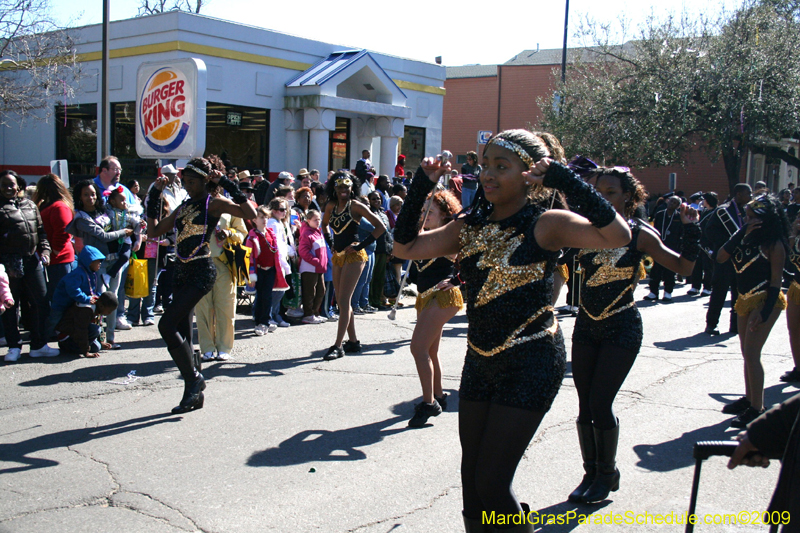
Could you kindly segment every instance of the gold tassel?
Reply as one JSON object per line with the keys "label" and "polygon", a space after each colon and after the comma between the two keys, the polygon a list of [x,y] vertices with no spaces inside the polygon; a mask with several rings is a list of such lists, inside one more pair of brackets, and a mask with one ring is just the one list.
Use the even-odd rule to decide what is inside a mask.
{"label": "gold tassel", "polygon": [[[748,316],[752,311],[760,309],[763,305],[767,296],[767,291],[761,291],[751,295],[738,295],[735,306],[735,310],[738,315],[744,317]],[[787,301],[783,292],[781,291],[778,299],[775,304],[775,308],[782,310],[785,310],[787,306]]]}
{"label": "gold tassel", "polygon": [[644,263],[644,259],[640,262],[639,266],[638,273],[636,280],[637,283],[643,279],[647,277],[647,271]]}
{"label": "gold tassel", "polygon": [[333,264],[338,267],[342,267],[346,264],[355,263],[363,263],[368,261],[368,257],[366,251],[362,249],[356,252],[346,253],[343,251],[334,253],[332,259]]}
{"label": "gold tassel", "polygon": [[564,280],[564,283],[567,283],[569,280],[569,272],[568,268],[566,264],[556,266],[556,270]]}
{"label": "gold tassel", "polygon": [[797,305],[800,305],[800,284],[796,281],[792,281],[788,293],[788,300]]}
{"label": "gold tassel", "polygon": [[415,307],[418,313],[427,307],[435,300],[438,306],[443,309],[455,307],[460,309],[464,306],[462,294],[460,289],[458,287],[444,291],[433,288],[417,296]]}

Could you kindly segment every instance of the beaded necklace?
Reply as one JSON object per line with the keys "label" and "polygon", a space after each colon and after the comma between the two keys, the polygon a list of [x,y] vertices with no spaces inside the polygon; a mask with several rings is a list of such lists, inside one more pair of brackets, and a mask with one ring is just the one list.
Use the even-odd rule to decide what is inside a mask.
{"label": "beaded necklace", "polygon": [[[182,256],[178,250],[178,246],[176,244],[175,250],[177,257],[183,261],[188,261],[194,258],[198,254],[200,250],[206,244],[206,238],[208,222],[208,213],[211,196],[207,195],[206,199],[205,212],[204,229],[202,235],[201,242],[193,251],[190,255],[186,257]],[[177,228],[177,222],[181,211],[187,204],[187,202],[178,207],[178,211],[175,217],[174,227],[177,236],[178,233]]]}

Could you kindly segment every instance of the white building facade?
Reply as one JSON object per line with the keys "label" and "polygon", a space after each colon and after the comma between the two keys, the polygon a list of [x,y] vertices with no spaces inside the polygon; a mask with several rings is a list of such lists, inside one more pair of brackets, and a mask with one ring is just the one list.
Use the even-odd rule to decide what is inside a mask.
{"label": "white building facade", "polygon": [[[393,176],[398,153],[406,155],[408,168],[413,170],[423,156],[440,152],[445,67],[293,36],[259,28],[188,13],[174,12],[113,22],[110,27],[109,91],[111,132],[110,154],[121,158],[125,177],[153,177],[161,161],[140,159],[135,151],[136,74],[143,62],[198,58],[205,63],[207,72],[206,107],[206,153],[215,153],[242,169],[261,169],[273,176],[284,170],[297,174],[300,168],[319,169],[323,180],[329,170],[354,167],[363,150],[370,150],[372,162],[381,174]],[[72,180],[94,174],[96,165],[106,154],[99,153],[102,118],[101,81],[102,26],[95,25],[77,29],[82,80],[74,98],[64,102],[54,101],[55,121],[27,121],[23,125],[0,129],[0,145],[3,167],[17,170],[20,174],[34,176],[48,172],[51,159],[67,159]]]}

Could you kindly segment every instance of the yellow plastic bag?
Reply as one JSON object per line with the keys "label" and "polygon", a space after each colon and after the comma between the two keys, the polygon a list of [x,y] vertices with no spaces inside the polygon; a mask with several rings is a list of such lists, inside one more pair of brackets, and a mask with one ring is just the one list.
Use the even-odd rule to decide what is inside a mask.
{"label": "yellow plastic bag", "polygon": [[147,259],[137,259],[135,255],[130,261],[125,284],[125,293],[128,298],[143,298],[149,296],[148,264]]}

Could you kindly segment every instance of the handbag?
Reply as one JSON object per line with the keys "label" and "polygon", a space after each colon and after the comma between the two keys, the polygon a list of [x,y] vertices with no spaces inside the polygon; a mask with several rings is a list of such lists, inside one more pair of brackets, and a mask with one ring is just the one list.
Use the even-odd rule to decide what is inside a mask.
{"label": "handbag", "polygon": [[157,258],[159,243],[158,239],[147,239],[145,246],[144,257],[147,259],[153,259]]}
{"label": "handbag", "polygon": [[125,286],[125,293],[128,298],[138,299],[147,297],[149,293],[148,266],[147,259],[138,259],[134,253],[129,264]]}
{"label": "handbag", "polygon": [[384,296],[390,299],[393,299],[397,297],[400,289],[400,285],[396,277],[396,272],[394,268],[386,268],[386,276],[384,288]]}

